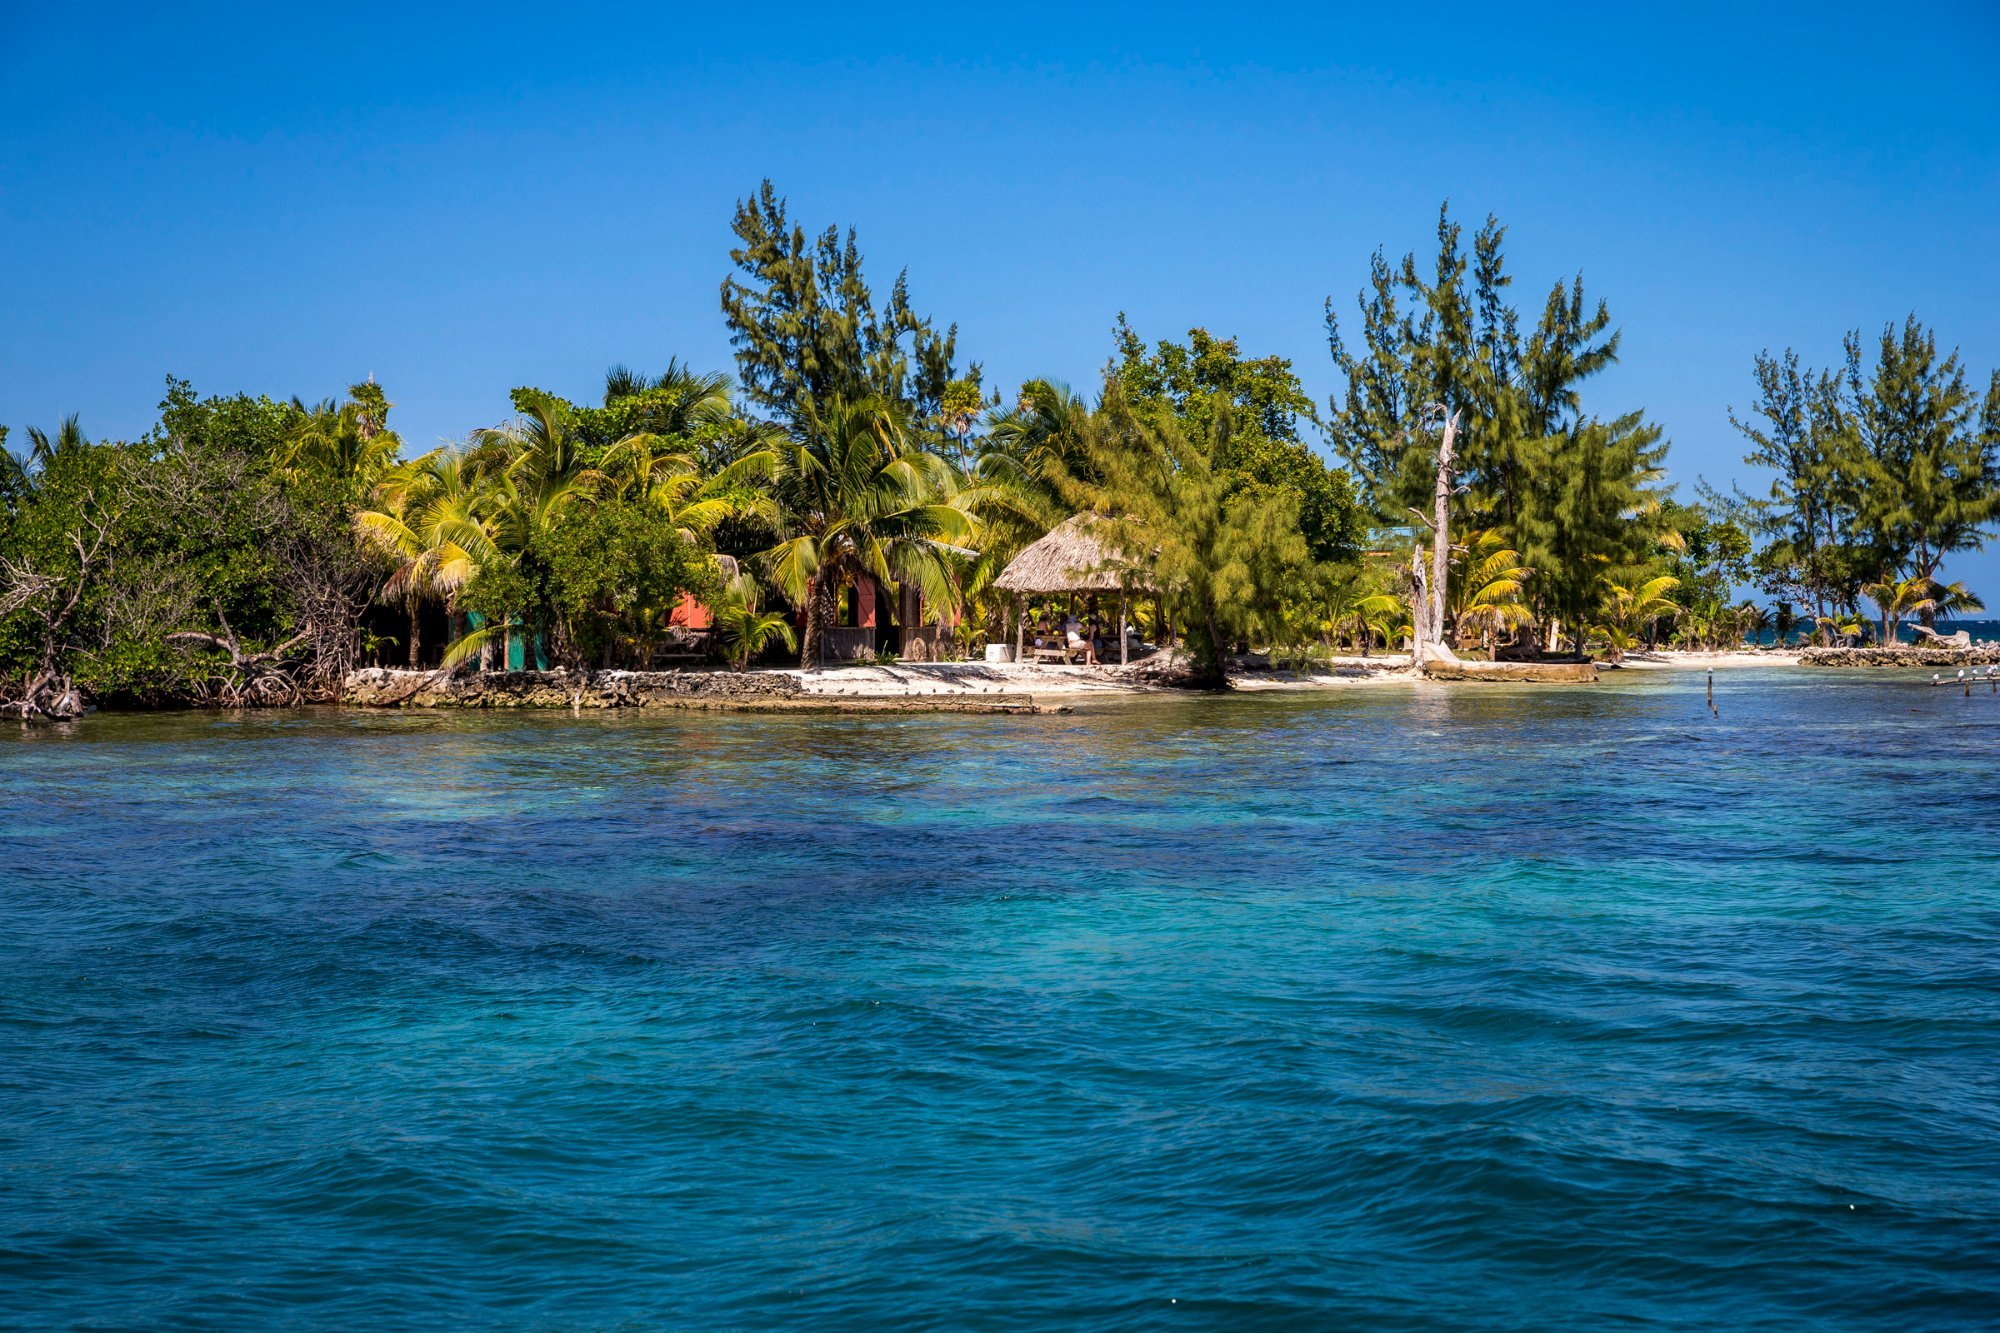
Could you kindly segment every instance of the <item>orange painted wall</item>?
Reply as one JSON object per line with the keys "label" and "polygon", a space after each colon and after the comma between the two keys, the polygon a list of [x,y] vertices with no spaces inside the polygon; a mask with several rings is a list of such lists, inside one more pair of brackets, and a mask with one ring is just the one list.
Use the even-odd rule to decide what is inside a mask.
{"label": "orange painted wall", "polygon": [[683,593],[670,614],[669,621],[671,625],[682,626],[693,629],[708,629],[713,625],[711,610],[688,593]]}

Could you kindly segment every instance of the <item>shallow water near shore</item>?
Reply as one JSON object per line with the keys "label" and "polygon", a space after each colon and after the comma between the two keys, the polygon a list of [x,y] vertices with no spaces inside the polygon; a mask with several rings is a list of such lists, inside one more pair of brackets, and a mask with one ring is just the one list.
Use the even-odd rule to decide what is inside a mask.
{"label": "shallow water near shore", "polygon": [[2000,1294],[2000,695],[1935,688],[1905,672],[1719,672],[1712,716],[1698,672],[1611,673],[1600,687],[1422,686],[1119,701],[1047,717],[379,714],[95,716],[68,727],[0,730],[0,1325],[371,1327],[1649,1327],[1942,1328],[1991,1326]]}

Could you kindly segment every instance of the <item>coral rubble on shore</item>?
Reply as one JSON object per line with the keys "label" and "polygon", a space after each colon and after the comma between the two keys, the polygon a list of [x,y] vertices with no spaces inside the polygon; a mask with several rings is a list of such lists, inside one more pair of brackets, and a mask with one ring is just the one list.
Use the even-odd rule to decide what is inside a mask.
{"label": "coral rubble on shore", "polygon": [[723,671],[653,672],[515,671],[459,674],[374,668],[352,672],[343,684],[342,703],[362,707],[529,709],[602,709],[653,708],[749,712],[830,712],[953,711],[991,713],[1031,713],[1042,711],[1030,695],[1014,692],[945,697],[861,696],[841,697],[809,692],[795,674],[778,672],[739,673]]}
{"label": "coral rubble on shore", "polygon": [[1818,667],[1959,667],[1979,665],[2000,665],[2000,646],[1983,645],[1972,647],[1899,646],[1889,647],[1824,647],[1807,649],[1800,654],[1800,665]]}

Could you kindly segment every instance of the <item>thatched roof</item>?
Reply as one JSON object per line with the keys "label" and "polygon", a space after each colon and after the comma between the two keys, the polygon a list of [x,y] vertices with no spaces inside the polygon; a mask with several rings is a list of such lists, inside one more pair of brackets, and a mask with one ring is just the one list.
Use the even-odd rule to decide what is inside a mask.
{"label": "thatched roof", "polygon": [[1123,585],[1116,567],[1119,557],[1088,513],[1071,517],[1020,552],[992,584],[995,589],[1025,594],[1118,591]]}

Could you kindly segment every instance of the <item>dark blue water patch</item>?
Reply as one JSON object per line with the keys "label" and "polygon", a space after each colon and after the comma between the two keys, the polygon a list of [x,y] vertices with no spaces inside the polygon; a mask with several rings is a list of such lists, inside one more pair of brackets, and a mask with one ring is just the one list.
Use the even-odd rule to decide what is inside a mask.
{"label": "dark blue water patch", "polygon": [[[1964,631],[1974,645],[2000,644],[2000,621],[1988,619],[1939,620],[1934,627],[1939,635],[1948,635]],[[1916,631],[1919,620],[1907,619],[1897,627],[1896,641],[1905,645],[1919,644],[1922,637]],[[1767,628],[1749,636],[1747,641],[1768,646],[1776,642],[1776,630]],[[1810,637],[1810,626],[1803,630],[1795,629],[1787,635],[1788,642],[1795,645]],[[1867,632],[1871,639],[1880,639],[1881,625],[1878,617],[1866,620]]]}
{"label": "dark blue water patch", "polygon": [[1698,676],[1627,673],[1594,690],[1358,688],[1331,694],[1130,702],[1044,718],[521,717],[339,714],[97,718],[0,740],[0,1323],[26,1326],[979,1327],[1985,1327],[2000,1304],[2000,815],[1992,782],[2000,701],[1869,673],[1754,672],[1717,679],[1715,715]]}

